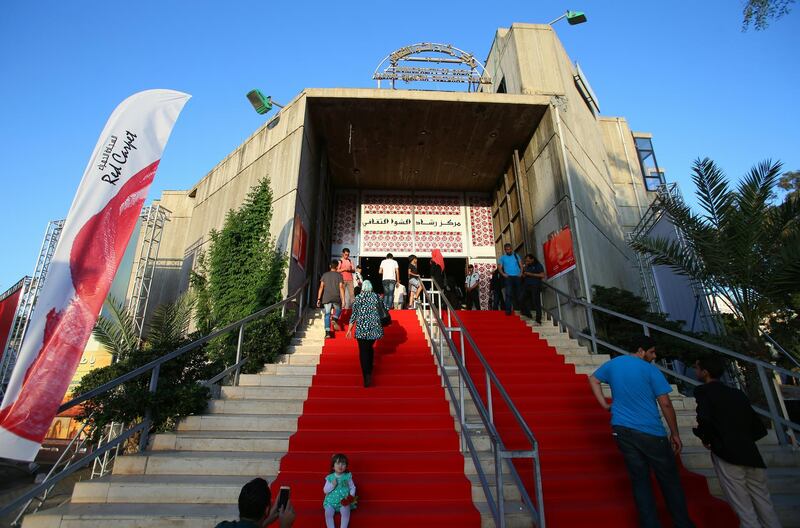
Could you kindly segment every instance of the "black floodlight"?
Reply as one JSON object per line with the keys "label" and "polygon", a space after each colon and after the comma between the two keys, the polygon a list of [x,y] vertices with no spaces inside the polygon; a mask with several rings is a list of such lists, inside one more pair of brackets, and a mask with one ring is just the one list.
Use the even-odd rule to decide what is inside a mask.
{"label": "black floodlight", "polygon": [[576,11],[568,11],[566,15],[567,21],[570,25],[575,25],[583,23],[587,21],[586,15],[582,12]]}
{"label": "black floodlight", "polygon": [[251,104],[258,114],[265,114],[272,109],[273,104],[270,97],[264,95],[259,89],[254,89],[246,94],[246,96]]}

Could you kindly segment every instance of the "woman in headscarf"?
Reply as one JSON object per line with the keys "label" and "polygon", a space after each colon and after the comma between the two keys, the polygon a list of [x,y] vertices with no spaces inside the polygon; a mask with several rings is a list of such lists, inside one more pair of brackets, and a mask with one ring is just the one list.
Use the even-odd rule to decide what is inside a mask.
{"label": "woman in headscarf", "polygon": [[358,342],[360,363],[363,377],[364,387],[370,387],[372,380],[372,376],[374,356],[374,344],[375,340],[382,338],[384,334],[377,308],[377,303],[381,302],[374,290],[370,280],[365,280],[362,285],[361,291],[356,297],[352,307],[352,313],[350,317],[350,325],[345,336],[349,338],[355,325],[355,336]]}

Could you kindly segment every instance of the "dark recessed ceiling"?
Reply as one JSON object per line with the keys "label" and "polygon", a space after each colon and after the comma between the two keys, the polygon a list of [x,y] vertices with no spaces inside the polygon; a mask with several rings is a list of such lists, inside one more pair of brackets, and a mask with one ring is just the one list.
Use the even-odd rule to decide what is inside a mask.
{"label": "dark recessed ceiling", "polygon": [[509,164],[514,148],[522,150],[529,141],[547,107],[546,105],[484,102],[358,98],[309,97],[308,106],[315,136],[326,146],[329,165],[334,185],[344,188],[352,187],[384,189],[450,190],[489,191]]}

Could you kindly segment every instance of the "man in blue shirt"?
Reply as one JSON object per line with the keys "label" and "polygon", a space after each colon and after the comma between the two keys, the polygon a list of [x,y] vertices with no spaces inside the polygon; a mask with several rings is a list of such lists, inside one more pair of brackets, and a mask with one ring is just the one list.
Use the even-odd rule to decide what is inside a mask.
{"label": "man in blue shirt", "polygon": [[[631,479],[634,496],[642,528],[660,527],[655,500],[650,482],[650,471],[653,470],[676,527],[683,528],[695,527],[689,516],[675,458],[682,448],[675,411],[670,400],[671,387],[662,374],[652,363],[656,357],[655,342],[648,336],[640,336],[636,343],[637,349],[633,354],[619,356],[603,364],[589,379],[592,390],[600,405],[611,412],[611,422],[614,438],[623,456]],[[601,382],[609,383],[612,393],[612,404],[607,402],[602,392]],[[665,432],[659,413],[660,406],[670,430],[669,437]]]}
{"label": "man in blue shirt", "polygon": [[498,265],[497,269],[503,278],[503,291],[505,302],[505,309],[506,315],[511,315],[514,306],[518,306],[522,280],[522,268],[519,256],[513,252],[511,244],[507,243],[504,246],[504,254],[498,260]]}

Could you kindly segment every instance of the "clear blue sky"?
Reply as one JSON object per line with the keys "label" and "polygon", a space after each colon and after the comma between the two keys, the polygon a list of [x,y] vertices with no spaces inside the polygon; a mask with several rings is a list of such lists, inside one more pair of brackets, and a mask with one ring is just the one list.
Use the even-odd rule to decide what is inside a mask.
{"label": "clear blue sky", "polygon": [[0,293],[32,270],[47,221],[65,216],[98,135],[113,108],[128,95],[147,88],[178,89],[193,94],[174,130],[149,197],[157,197],[163,189],[187,189],[264,122],[243,97],[250,88],[259,87],[278,101],[288,101],[305,87],[372,87],[371,74],[378,62],[394,48],[421,41],[448,42],[485,59],[496,29],[517,22],[547,23],[568,8],[586,11],[589,23],[572,27],[561,21],[557,30],[570,56],[581,64],[598,97],[603,115],[624,115],[635,130],[652,131],[658,158],[670,181],[678,181],[688,198],[693,189],[688,176],[693,158],[711,156],[735,179],[764,157],[784,160],[787,169],[800,169],[799,90],[800,11],[774,23],[766,32],[741,32],[741,2],[725,0],[699,2],[543,1],[422,2],[346,1],[243,2],[147,0],[132,2],[6,0],[0,13],[0,179],[2,183]]}

